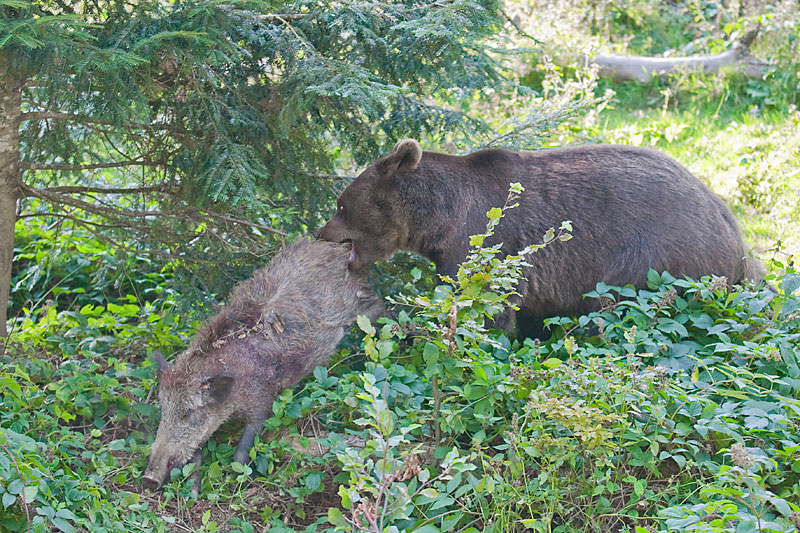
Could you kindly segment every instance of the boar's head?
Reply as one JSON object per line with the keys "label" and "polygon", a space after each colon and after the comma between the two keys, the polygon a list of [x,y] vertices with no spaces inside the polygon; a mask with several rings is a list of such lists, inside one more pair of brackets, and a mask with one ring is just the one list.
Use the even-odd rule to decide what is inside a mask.
{"label": "boar's head", "polygon": [[224,372],[219,372],[212,369],[208,372],[192,372],[184,368],[172,368],[160,353],[156,353],[154,357],[158,364],[159,390],[158,396],[161,409],[161,421],[152,447],[149,462],[142,479],[143,486],[151,490],[159,488],[167,479],[172,469],[181,467],[190,461],[219,426],[231,417],[235,409],[233,402],[228,401],[235,385],[235,377]]}

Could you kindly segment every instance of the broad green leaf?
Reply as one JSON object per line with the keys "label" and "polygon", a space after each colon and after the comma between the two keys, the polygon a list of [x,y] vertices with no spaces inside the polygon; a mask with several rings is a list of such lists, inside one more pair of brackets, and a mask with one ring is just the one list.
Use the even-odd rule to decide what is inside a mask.
{"label": "broad green leaf", "polygon": [[359,328],[366,334],[372,336],[376,335],[376,330],[372,325],[368,317],[364,315],[358,315],[356,321]]}
{"label": "broad green leaf", "polygon": [[486,214],[489,219],[494,221],[495,220],[499,219],[502,215],[502,210],[499,208],[495,207],[495,208],[490,209]]}

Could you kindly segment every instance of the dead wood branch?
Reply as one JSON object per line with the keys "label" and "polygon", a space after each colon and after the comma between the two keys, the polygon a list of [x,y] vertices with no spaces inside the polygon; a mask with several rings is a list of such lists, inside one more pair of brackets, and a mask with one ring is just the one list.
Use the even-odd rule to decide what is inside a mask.
{"label": "dead wood branch", "polygon": [[596,55],[592,57],[586,57],[586,62],[600,66],[599,75],[619,81],[630,81],[647,82],[654,76],[660,77],[679,72],[703,72],[707,74],[716,74],[724,68],[729,67],[742,72],[749,78],[759,78],[763,76],[767,63],[759,60],[749,54],[749,48],[760,30],[758,26],[748,31],[728,50],[719,54],[668,58],[612,55]]}

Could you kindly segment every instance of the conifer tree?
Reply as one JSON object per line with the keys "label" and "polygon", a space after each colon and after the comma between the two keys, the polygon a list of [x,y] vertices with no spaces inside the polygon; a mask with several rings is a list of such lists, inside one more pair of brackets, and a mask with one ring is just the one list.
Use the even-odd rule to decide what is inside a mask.
{"label": "conifer tree", "polygon": [[255,0],[0,0],[0,336],[7,336],[6,321],[16,222],[21,217],[45,216],[69,221],[116,245],[147,242],[153,252],[176,258],[209,257],[221,252],[228,241],[245,247],[283,233],[267,215],[271,211],[296,214],[280,220],[285,231],[296,231],[311,223],[319,204],[330,199],[330,174],[336,171],[335,158],[345,152],[362,164],[400,137],[442,133],[470,135],[486,126],[454,110],[454,103],[502,80],[498,67],[486,51],[486,40],[503,25],[499,3],[489,0],[451,0],[383,2],[300,0],[286,2]]}

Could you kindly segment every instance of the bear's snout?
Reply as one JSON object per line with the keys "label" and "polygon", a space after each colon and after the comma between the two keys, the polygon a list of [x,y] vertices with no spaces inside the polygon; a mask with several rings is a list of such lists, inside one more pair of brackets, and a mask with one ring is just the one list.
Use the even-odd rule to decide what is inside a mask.
{"label": "bear's snout", "polygon": [[322,227],[317,230],[314,234],[315,237],[322,240],[339,243],[352,240],[352,238],[346,224],[338,214],[332,218]]}

